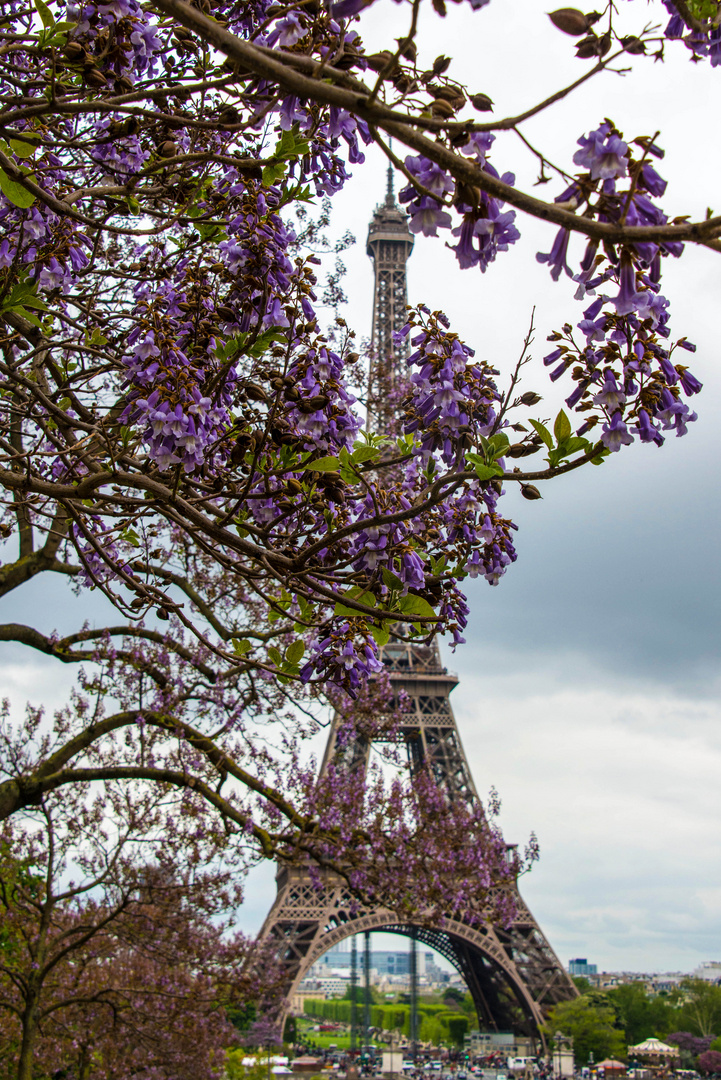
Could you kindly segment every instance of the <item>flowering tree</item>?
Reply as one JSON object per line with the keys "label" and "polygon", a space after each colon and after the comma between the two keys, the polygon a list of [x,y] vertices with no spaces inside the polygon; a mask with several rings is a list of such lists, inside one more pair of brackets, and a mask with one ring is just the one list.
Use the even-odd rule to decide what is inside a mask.
{"label": "flowering tree", "polygon": [[[91,797],[86,784],[46,797],[34,811],[5,823],[0,840],[0,906],[3,934],[0,944],[0,1028],[4,1035],[6,1063],[14,1063],[18,1080],[67,1068],[79,1077],[115,1078],[138,1077],[215,1077],[222,1071],[223,1049],[234,1036],[222,1005],[260,991],[248,964],[248,940],[239,934],[227,936],[227,914],[242,897],[236,877],[237,858],[222,834],[198,836],[197,820],[183,821],[182,807],[156,787],[141,794],[111,786]],[[273,991],[272,964],[264,969],[265,994]]]}
{"label": "flowering tree", "polygon": [[[515,483],[528,499],[540,498],[539,483],[604,459],[636,439],[658,445],[696,418],[685,400],[701,388],[680,358],[694,346],[670,333],[668,302],[659,289],[663,261],[690,243],[718,247],[721,221],[669,220],[659,204],[666,186],[654,165],[664,154],[655,132],[625,139],[612,122],[591,120],[566,168],[553,168],[539,150],[541,172],[557,176],[558,197],[547,202],[516,187],[493,146],[497,132],[514,131],[617,61],[645,63],[675,42],[695,59],[720,59],[716,3],[670,1],[667,28],[647,27],[638,2],[587,14],[566,7],[552,14],[562,47],[572,37],[585,70],[572,85],[514,117],[490,120],[491,100],[452,79],[448,58],[422,59],[415,44],[421,3],[410,4],[408,34],[379,53],[367,55],[353,21],[367,0],[344,0],[329,9],[317,3],[91,0],[68,5],[10,0],[0,28],[0,317],[2,530],[17,542],[17,555],[0,569],[4,595],[43,571],[102,592],[114,611],[107,625],[48,636],[32,625],[3,624],[0,635],[68,663],[91,662],[79,700],[36,745],[11,734],[0,811],[4,817],[76,779],[147,779],[191,790],[269,855],[299,851],[325,866],[386,865],[388,878],[348,874],[355,889],[386,888],[398,865],[383,833],[392,820],[411,857],[408,898],[416,898],[431,853],[421,845],[423,809],[443,814],[462,878],[472,861],[488,869],[487,888],[510,874],[500,838],[461,806],[450,812],[432,786],[367,793],[368,814],[359,824],[355,799],[333,806],[346,781],[333,774],[318,792],[295,750],[309,727],[288,712],[279,739],[290,763],[283,769],[262,728],[287,699],[331,686],[355,697],[380,669],[378,651],[392,633],[461,637],[468,613],[461,581],[479,574],[495,585],[514,559],[513,524],[501,511],[502,494]],[[567,405],[550,424],[533,415],[541,397],[518,386],[530,344],[505,382],[427,306],[412,311],[399,340],[409,351],[399,431],[392,436],[362,423],[362,359],[343,317],[325,329],[318,320],[316,256],[291,220],[313,197],[332,197],[363,164],[362,143],[380,146],[407,183],[401,194],[413,232],[452,239],[460,270],[485,270],[520,240],[518,211],[550,222],[559,232],[539,259],[588,301],[580,321],[559,328],[545,361],[553,380],[569,380]],[[570,266],[569,242],[578,233],[587,241],[579,266]],[[525,470],[515,463],[541,452],[546,462]],[[434,0],[430,18],[444,17],[444,0]],[[237,785],[231,798],[220,790],[228,776]],[[482,836],[471,860],[466,837]]]}
{"label": "flowering tree", "polygon": [[699,1069],[705,1073],[713,1073],[718,1074],[721,1070],[721,1052],[713,1050],[707,1050],[699,1056],[698,1063]]}

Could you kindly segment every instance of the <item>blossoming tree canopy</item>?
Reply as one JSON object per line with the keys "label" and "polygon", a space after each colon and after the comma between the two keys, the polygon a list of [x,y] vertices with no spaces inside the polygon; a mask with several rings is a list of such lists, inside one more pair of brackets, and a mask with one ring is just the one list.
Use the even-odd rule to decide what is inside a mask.
{"label": "blossoming tree canopy", "polygon": [[[107,0],[64,4],[7,0],[0,25],[0,282],[3,533],[19,537],[18,557],[2,569],[2,589],[9,592],[42,570],[54,570],[107,595],[123,625],[83,633],[95,648],[121,632],[182,648],[154,619],[180,629],[223,669],[268,671],[283,679],[337,683],[353,694],[379,666],[378,650],[399,623],[418,636],[445,630],[460,642],[468,611],[460,582],[478,574],[494,585],[514,559],[513,526],[499,508],[504,489],[517,482],[528,499],[540,498],[538,483],[604,457],[637,440],[658,445],[697,418],[687,402],[701,387],[682,360],[694,345],[673,333],[660,279],[665,258],[680,257],[687,242],[718,248],[721,218],[695,222],[666,215],[662,133],[625,133],[597,111],[568,153],[551,202],[519,189],[503,165],[502,133],[515,130],[615,62],[651,64],[669,48],[687,49],[691,60],[720,63],[719,5],[711,0],[665,0],[669,20],[664,29],[647,24],[647,5],[636,0],[588,14],[571,7],[551,13],[560,49],[576,47],[578,82],[515,117],[493,119],[489,96],[455,82],[448,57],[422,57],[415,42],[419,20],[444,17],[445,0],[408,4],[408,34],[368,56],[355,24],[368,0],[279,4],[261,0]],[[344,320],[324,327],[317,306],[317,260],[293,225],[295,208],[333,195],[363,169],[363,144],[379,145],[406,183],[401,194],[413,232],[448,237],[461,270],[492,272],[496,258],[522,258],[523,214],[541,218],[559,230],[539,259],[586,304],[582,316],[552,335],[549,378],[568,382],[567,408],[550,422],[538,417],[539,394],[516,387],[528,353],[507,380],[457,337],[442,314],[423,306],[409,314],[407,390],[396,435],[365,429],[360,358]],[[2,634],[72,660],[80,637],[63,642],[14,625]],[[569,238],[577,232],[588,240],[580,265],[569,265]],[[232,581],[232,602],[220,599],[216,575]],[[515,461],[545,452],[545,464],[523,470]],[[383,0],[363,17],[383,19]]]}

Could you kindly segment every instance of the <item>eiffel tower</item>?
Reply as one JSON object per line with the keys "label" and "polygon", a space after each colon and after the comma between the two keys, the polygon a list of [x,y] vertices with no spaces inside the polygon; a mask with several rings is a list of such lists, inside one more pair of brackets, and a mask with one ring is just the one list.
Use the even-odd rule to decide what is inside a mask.
{"label": "eiffel tower", "polygon": [[[328,949],[359,933],[388,932],[403,935],[440,953],[460,972],[473,998],[481,1030],[510,1032],[538,1040],[545,1050],[542,1026],[549,1009],[555,1004],[577,996],[577,991],[516,888],[516,914],[511,926],[504,927],[491,920],[475,925],[447,918],[440,929],[401,921],[388,909],[359,907],[340,877],[325,872],[320,889],[303,867],[281,867],[276,877],[277,895],[259,936],[272,946],[284,970],[285,1009],[302,979]],[[398,732],[406,747],[411,776],[423,763],[451,798],[479,800],[460,739],[449,696],[459,680],[442,665],[437,644],[425,645],[397,638],[382,648],[382,658],[395,692],[405,691],[407,705]],[[372,354],[369,387],[369,422],[378,429],[393,421],[388,412],[389,389],[398,384],[408,347],[395,345],[392,337],[406,322],[406,263],[414,245],[405,214],[395,202],[390,168],[385,202],[376,208],[369,229],[367,249],[375,270]],[[343,751],[344,762],[352,768],[366,768],[370,745],[361,741]],[[321,772],[335,759],[339,717],[332,723]]]}

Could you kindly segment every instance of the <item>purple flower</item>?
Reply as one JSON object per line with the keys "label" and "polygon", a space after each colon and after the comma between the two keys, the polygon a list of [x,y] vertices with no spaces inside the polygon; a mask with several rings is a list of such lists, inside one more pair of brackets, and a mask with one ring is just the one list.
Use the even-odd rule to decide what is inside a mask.
{"label": "purple flower", "polygon": [[622,389],[618,387],[615,376],[611,370],[607,369],[605,373],[605,378],[603,387],[601,391],[593,397],[593,403],[604,406],[610,413],[616,410],[626,402],[626,396]]}
{"label": "purple flower", "polygon": [[627,157],[628,145],[616,135],[609,135],[610,125],[605,122],[587,137],[582,136],[577,143],[583,148],[575,153],[573,159],[574,163],[589,170],[592,179],[611,179],[627,175]]}
{"label": "purple flower", "polygon": [[630,258],[622,258],[620,273],[620,283],[619,295],[612,299],[618,315],[627,315],[637,311],[642,318],[646,315],[654,295],[649,292],[636,292],[636,272]]}
{"label": "purple flower", "polygon": [[699,392],[702,388],[703,384],[690,373],[687,368],[680,365],[677,367],[682,386],[686,395],[691,396]]}
{"label": "purple flower", "polygon": [[562,270],[570,277],[574,276],[566,263],[567,252],[570,235],[569,231],[562,227],[557,234],[550,253],[548,254],[536,253],[536,260],[540,263],[547,263],[551,268],[551,276],[554,281],[558,280]]}
{"label": "purple flower", "polygon": [[608,449],[613,452],[617,452],[621,446],[630,444],[634,441],[632,436],[628,431],[626,425],[623,421],[620,412],[616,412],[610,424],[604,424],[601,440]]}
{"label": "purple flower", "polygon": [[421,232],[426,236],[437,236],[437,228],[451,228],[452,220],[450,214],[443,210],[440,204],[430,197],[424,196],[409,208],[411,218],[409,225],[411,232],[417,233]]}
{"label": "purple flower", "polygon": [[640,178],[642,185],[653,195],[658,196],[662,196],[665,192],[667,184],[650,164],[647,163],[642,166]]}
{"label": "purple flower", "polygon": [[296,13],[292,12],[276,24],[276,28],[279,32],[278,40],[280,45],[284,47],[290,47],[306,36],[307,32]]}

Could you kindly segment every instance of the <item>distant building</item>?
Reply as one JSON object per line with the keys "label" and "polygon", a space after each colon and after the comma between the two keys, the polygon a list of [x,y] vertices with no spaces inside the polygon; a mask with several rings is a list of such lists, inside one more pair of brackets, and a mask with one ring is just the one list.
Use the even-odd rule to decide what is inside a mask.
{"label": "distant building", "polygon": [[[387,975],[391,976],[410,975],[410,953],[406,951],[370,950],[370,966],[377,971],[379,976]],[[320,958],[317,965],[313,965],[315,970],[322,966],[336,970],[350,969],[351,963],[351,952],[337,950],[332,948]],[[423,976],[426,972],[426,964],[429,960],[433,965],[433,954],[418,952],[418,974]],[[363,972],[364,954],[362,950],[358,950],[357,956],[358,972]]]}
{"label": "distant building", "polygon": [[702,979],[710,982],[721,983],[721,961],[708,961],[703,963],[693,971],[693,977]]}
{"label": "distant building", "polygon": [[535,1054],[536,1048],[534,1040],[527,1036],[510,1033],[473,1030],[464,1036],[464,1048],[466,1053],[473,1058],[480,1057],[486,1057],[492,1054],[500,1054],[503,1059],[511,1057],[530,1056]]}
{"label": "distant building", "polygon": [[568,967],[568,971],[571,976],[575,976],[586,977],[597,974],[597,965],[588,963],[587,959],[583,958],[569,959]]}

